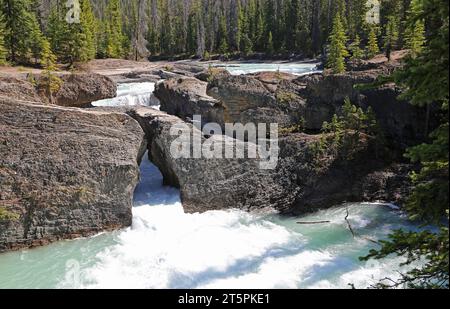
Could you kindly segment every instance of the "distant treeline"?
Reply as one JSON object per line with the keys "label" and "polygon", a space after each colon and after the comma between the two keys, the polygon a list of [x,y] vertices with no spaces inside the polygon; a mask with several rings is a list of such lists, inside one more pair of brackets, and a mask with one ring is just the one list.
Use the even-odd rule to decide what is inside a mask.
{"label": "distant treeline", "polygon": [[[11,63],[38,62],[43,40],[47,40],[59,61],[65,63],[84,62],[94,58],[120,58],[141,59],[153,55],[165,56],[202,57],[207,58],[213,54],[229,55],[233,54],[248,55],[256,52],[270,55],[279,54],[294,54],[310,57],[322,54],[330,39],[335,18],[338,13],[345,32],[348,46],[355,43],[361,47],[366,46],[372,33],[380,44],[385,35],[387,20],[394,20],[399,31],[395,48],[402,48],[404,24],[411,0],[381,0],[381,26],[369,25],[366,20],[369,4],[378,2],[363,0],[95,0],[0,0],[0,56]],[[68,24],[65,17],[78,2],[80,11],[80,23]]]}

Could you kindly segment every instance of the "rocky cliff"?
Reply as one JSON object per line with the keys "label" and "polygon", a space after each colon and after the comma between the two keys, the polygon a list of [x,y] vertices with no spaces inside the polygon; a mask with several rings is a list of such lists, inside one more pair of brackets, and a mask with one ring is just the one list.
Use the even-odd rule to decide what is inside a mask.
{"label": "rocky cliff", "polygon": [[57,240],[90,235],[103,231],[125,227],[131,225],[132,215],[131,211],[133,192],[139,178],[138,160],[143,155],[144,145],[144,133],[136,121],[124,114],[107,113],[25,103],[20,101],[0,98],[0,251],[45,244]]}
{"label": "rocky cliff", "polygon": [[[192,119],[193,115],[200,114],[203,118],[220,124],[229,123],[277,123],[284,128],[300,126],[308,133],[318,133],[325,121],[330,121],[333,115],[339,113],[346,98],[350,99],[352,103],[366,110],[370,107],[374,111],[388,141],[402,151],[407,147],[417,143],[425,138],[426,111],[399,99],[400,91],[393,83],[380,87],[357,87],[374,83],[378,77],[390,74],[400,63],[377,63],[361,62],[352,66],[353,70],[342,74],[317,74],[298,77],[290,74],[273,72],[269,72],[239,76],[233,76],[219,72],[208,74],[209,71],[196,75],[203,81],[190,77],[165,80],[156,87],[155,95],[161,100],[162,110],[184,119]],[[206,105],[205,102],[214,102]]]}
{"label": "rocky cliff", "polygon": [[[164,177],[164,184],[180,188],[183,206],[187,212],[202,212],[210,210],[237,208],[247,210],[273,208],[285,213],[302,213],[328,207],[347,201],[374,201],[401,202],[406,195],[410,185],[406,167],[388,162],[377,157],[373,140],[362,135],[358,146],[349,150],[342,149],[331,155],[328,153],[318,154],[314,147],[321,137],[304,134],[292,134],[279,140],[279,157],[275,169],[261,169],[262,158],[226,158],[208,159],[204,157],[199,159],[174,156],[172,148],[180,144],[179,133],[171,135],[171,129],[178,128],[188,134],[181,142],[187,142],[194,133],[200,134],[197,128],[177,117],[145,107],[138,108],[123,108],[119,110],[128,114],[140,123],[147,136],[150,160],[159,167]],[[215,149],[228,146],[235,151],[240,145],[247,149],[255,145],[225,136],[214,136],[209,138],[201,137],[203,145],[208,145],[207,149]],[[193,154],[193,148],[190,144],[188,152]]]}

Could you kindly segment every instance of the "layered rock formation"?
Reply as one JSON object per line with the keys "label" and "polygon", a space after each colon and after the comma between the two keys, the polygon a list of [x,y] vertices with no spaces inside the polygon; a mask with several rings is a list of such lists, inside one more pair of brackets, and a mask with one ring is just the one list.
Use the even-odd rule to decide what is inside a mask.
{"label": "layered rock formation", "polygon": [[203,121],[206,123],[214,122],[223,125],[224,123],[224,108],[220,102],[206,94],[208,83],[199,80],[192,77],[180,77],[167,80],[157,85],[154,94],[161,102],[161,110],[171,115],[175,115],[185,120],[192,120],[194,115],[202,115]]}
{"label": "layered rock formation", "polygon": [[[205,154],[195,159],[192,143],[184,145],[196,134],[206,152],[226,147],[234,151],[241,147],[254,150],[256,145],[229,136],[204,134],[192,123],[192,115],[203,115],[203,124],[216,121],[222,128],[226,122],[255,123],[279,123],[282,127],[294,126],[302,122],[308,133],[315,133],[338,111],[347,97],[360,106],[372,107],[386,136],[403,147],[417,139],[426,113],[397,100],[398,89],[390,85],[372,90],[357,90],[354,86],[360,83],[370,83],[390,68],[371,68],[366,70],[358,70],[340,75],[315,75],[303,77],[277,73],[262,73],[246,76],[232,76],[222,71],[190,72],[172,68],[164,73],[175,76],[158,85],[155,93],[166,113],[143,107],[79,109],[44,105],[30,83],[12,79],[0,79],[0,251],[44,244],[60,239],[91,235],[98,232],[129,226],[131,222],[132,195],[138,179],[138,164],[147,142],[150,159],[161,169],[165,184],[180,188],[184,209],[189,212],[236,208],[250,210],[271,207],[285,213],[301,213],[331,206],[347,201],[370,201],[399,202],[409,193],[408,166],[396,163],[391,156],[381,156],[373,139],[361,133],[354,147],[321,152],[316,150],[322,136],[299,133],[289,134],[280,138],[276,165],[271,169],[263,168],[264,157],[206,158]],[[113,95],[112,80],[93,77],[97,83],[81,76],[67,76],[58,100],[63,105],[83,106],[100,97]],[[191,156],[177,156],[177,151],[184,147]],[[136,78],[145,78],[141,73]]]}
{"label": "layered rock formation", "polygon": [[60,106],[75,107],[84,107],[95,101],[116,97],[117,90],[117,84],[108,77],[96,74],[86,73],[77,74],[63,75],[62,77],[63,83],[61,87],[55,95],[55,103]]}
{"label": "layered rock formation", "polygon": [[8,99],[12,100],[12,99],[30,102],[31,103],[37,102],[41,102],[41,98],[38,94],[35,87],[29,82],[17,78],[9,77],[4,77],[0,76],[0,99]]}
{"label": "layered rock formation", "polygon": [[180,131],[185,132],[182,142],[190,143],[194,134],[199,134],[203,145],[208,144],[207,150],[228,147],[234,150],[241,145],[245,148],[256,146],[225,136],[215,136],[205,139],[194,125],[186,123],[179,118],[145,107],[137,108],[122,108],[121,111],[127,113],[141,124],[147,136],[150,160],[157,165],[163,174],[165,184],[180,188],[183,206],[187,212],[201,212],[212,210],[235,208],[250,210],[266,208],[273,208],[286,213],[302,213],[328,207],[347,201],[378,201],[399,202],[410,186],[406,167],[401,169],[377,157],[374,142],[362,135],[359,145],[349,150],[341,150],[334,154],[317,154],[313,147],[321,137],[302,134],[292,134],[279,140],[279,156],[275,169],[262,168],[263,158],[216,158],[212,159],[191,157],[194,152],[192,143],[186,144],[191,158],[177,157],[172,149],[180,147]]}
{"label": "layered rock formation", "polygon": [[352,103],[366,110],[370,107],[376,115],[387,139],[398,148],[403,149],[425,138],[427,120],[425,111],[399,99],[400,90],[392,84],[373,88],[368,87],[362,88],[357,86],[373,84],[380,76],[389,74],[400,65],[396,63],[360,63],[354,66],[354,70],[339,75],[329,74],[317,74],[298,77],[287,73],[268,72],[242,76],[233,76],[221,73],[210,74],[206,71],[197,75],[203,81],[193,78],[180,78],[166,80],[157,86],[155,94],[161,101],[162,109],[170,114],[186,119],[192,119],[193,115],[200,114],[203,118],[220,124],[229,123],[276,123],[285,128],[300,125],[308,132],[319,132],[325,121],[330,121],[333,115],[339,112],[346,98],[350,99]]}
{"label": "layered rock formation", "polygon": [[125,227],[131,225],[132,215],[131,210],[133,192],[139,178],[138,160],[143,155],[144,145],[144,133],[136,121],[124,114],[106,113],[24,103],[19,101],[0,98],[0,251],[45,244],[56,240],[90,235],[103,231]]}

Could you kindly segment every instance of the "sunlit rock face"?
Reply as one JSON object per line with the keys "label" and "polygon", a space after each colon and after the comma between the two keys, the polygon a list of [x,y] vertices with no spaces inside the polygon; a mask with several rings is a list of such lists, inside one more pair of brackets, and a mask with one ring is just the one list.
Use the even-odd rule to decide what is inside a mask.
{"label": "sunlit rock face", "polygon": [[104,231],[118,229],[131,225],[132,215],[131,211],[133,191],[139,179],[139,171],[138,162],[145,147],[143,131],[137,122],[125,114],[119,114],[25,103],[18,101],[0,99],[0,251],[43,245],[58,240],[90,235]]}

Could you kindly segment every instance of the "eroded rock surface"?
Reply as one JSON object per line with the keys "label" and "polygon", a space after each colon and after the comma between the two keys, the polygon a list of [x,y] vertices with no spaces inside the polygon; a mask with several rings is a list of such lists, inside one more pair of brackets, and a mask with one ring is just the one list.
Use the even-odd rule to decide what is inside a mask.
{"label": "eroded rock surface", "polygon": [[115,82],[108,77],[96,74],[88,73],[75,74],[65,75],[62,76],[63,83],[61,87],[55,95],[55,103],[60,106],[73,107],[84,107],[95,101],[116,97],[117,91],[117,86]]}
{"label": "eroded rock surface", "polygon": [[99,232],[121,228],[131,225],[132,215],[132,198],[134,189],[139,179],[138,161],[144,150],[144,134],[138,123],[126,114],[108,113],[50,106],[34,105],[0,98],[0,251],[40,245],[62,239],[91,235]]}

